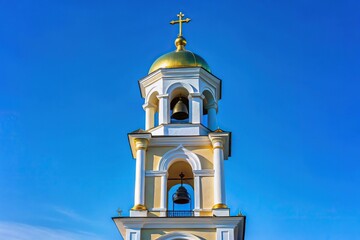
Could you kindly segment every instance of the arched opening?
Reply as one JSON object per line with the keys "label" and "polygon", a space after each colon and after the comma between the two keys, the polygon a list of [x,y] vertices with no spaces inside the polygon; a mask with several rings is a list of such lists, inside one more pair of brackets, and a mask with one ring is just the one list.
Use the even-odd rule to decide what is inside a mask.
{"label": "arched opening", "polygon": [[168,204],[167,202],[168,216],[170,217],[193,216],[194,200],[194,177],[192,169],[189,163],[182,159],[177,159],[171,165],[168,170],[167,186]]}
{"label": "arched opening", "polygon": [[150,94],[150,96],[146,99],[146,103],[143,106],[146,113],[145,125],[145,129],[147,130],[152,128],[158,126],[158,121],[159,101],[157,97],[158,93],[159,92],[155,91]]}
{"label": "arched opening", "polygon": [[205,90],[202,94],[204,95],[203,106],[203,119],[206,127],[207,127],[212,130],[215,130],[218,126],[216,117],[217,109],[217,105],[215,99],[213,95],[209,90]]}
{"label": "arched opening", "polygon": [[189,103],[188,99],[189,93],[186,88],[182,87],[178,87],[171,92],[170,101],[170,117],[171,115],[170,122],[173,123],[188,123],[189,121]]}
{"label": "arched opening", "polygon": [[[161,186],[161,208],[168,210],[170,209],[167,203],[168,193],[171,188],[175,185],[181,183],[179,175],[182,171],[186,178],[188,177],[194,179],[187,179],[185,183],[189,184],[194,190],[192,197],[194,204],[193,206],[195,210],[200,209],[200,185],[199,176],[193,173],[202,169],[201,163],[199,158],[196,154],[180,145],[179,146],[166,152],[160,160],[156,170],[165,173],[162,177]],[[174,180],[167,180],[170,178],[178,178]]]}

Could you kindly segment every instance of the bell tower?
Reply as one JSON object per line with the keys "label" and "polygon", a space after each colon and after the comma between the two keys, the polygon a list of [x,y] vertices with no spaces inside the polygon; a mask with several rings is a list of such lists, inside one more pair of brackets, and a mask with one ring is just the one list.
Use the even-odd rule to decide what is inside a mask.
{"label": "bell tower", "polygon": [[186,49],[187,42],[182,33],[183,24],[191,21],[188,17],[184,19],[184,15],[180,12],[177,19],[169,23],[179,25],[179,33],[175,41],[176,50],[161,56],[151,66],[148,75],[139,80],[140,91],[144,101],[143,108],[145,112],[145,130],[140,129],[128,134],[129,142],[136,167],[134,195],[134,204],[130,211],[130,217],[114,217],[113,219],[121,234],[125,240],[182,239],[192,239],[239,240],[244,238],[245,216],[230,216],[230,210],[226,203],[224,168],[224,163],[229,157],[231,153],[231,133],[220,129],[217,123],[218,102],[221,98],[221,80],[211,73],[210,67],[202,57]]}

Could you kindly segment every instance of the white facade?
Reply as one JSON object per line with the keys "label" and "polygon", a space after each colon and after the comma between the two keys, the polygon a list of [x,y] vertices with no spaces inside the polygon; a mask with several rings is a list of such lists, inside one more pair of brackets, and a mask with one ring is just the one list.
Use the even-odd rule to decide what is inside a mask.
{"label": "white facade", "polygon": [[[167,124],[171,124],[171,113],[170,104],[173,99],[180,96],[188,99],[189,105],[189,124],[197,124],[205,126],[211,130],[215,130],[217,127],[216,115],[218,103],[221,97],[221,80],[205,70],[198,67],[182,68],[160,69],[152,73],[139,81],[140,88],[142,96],[145,100],[143,107],[146,113],[145,126],[145,130],[147,130],[155,135],[171,135],[164,129]],[[204,123],[204,110],[208,112],[208,121]],[[155,113],[158,112],[158,124],[155,126]],[[200,129],[194,132],[194,135],[199,135]],[[151,128],[157,127],[155,130]]]}

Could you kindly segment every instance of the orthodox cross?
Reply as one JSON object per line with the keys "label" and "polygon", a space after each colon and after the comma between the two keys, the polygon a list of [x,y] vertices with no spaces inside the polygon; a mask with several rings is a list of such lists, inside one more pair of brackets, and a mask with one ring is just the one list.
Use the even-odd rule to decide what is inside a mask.
{"label": "orthodox cross", "polygon": [[184,15],[181,11],[179,14],[176,15],[179,17],[179,20],[173,20],[169,23],[173,25],[175,24],[179,24],[179,32],[178,37],[182,36],[182,23],[187,23],[191,21],[191,19],[189,18],[183,19],[181,18],[185,16]]}

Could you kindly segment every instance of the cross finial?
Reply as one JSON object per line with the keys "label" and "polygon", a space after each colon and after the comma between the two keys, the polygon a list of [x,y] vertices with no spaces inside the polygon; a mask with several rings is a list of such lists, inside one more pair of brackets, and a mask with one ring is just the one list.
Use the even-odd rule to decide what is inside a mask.
{"label": "cross finial", "polygon": [[122,211],[119,207],[117,210],[118,216],[121,216],[122,215]]}
{"label": "cross finial", "polygon": [[179,24],[179,32],[178,37],[181,37],[182,35],[182,23],[187,23],[191,21],[191,19],[190,18],[182,19],[184,16],[185,15],[181,12],[178,14],[177,15],[179,18],[179,20],[173,20],[169,23],[173,25],[175,24]]}

